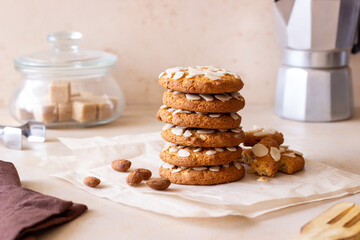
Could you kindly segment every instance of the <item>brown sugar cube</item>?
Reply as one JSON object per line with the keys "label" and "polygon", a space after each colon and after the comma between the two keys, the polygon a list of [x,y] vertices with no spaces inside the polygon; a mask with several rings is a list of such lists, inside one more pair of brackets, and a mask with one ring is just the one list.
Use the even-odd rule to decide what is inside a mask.
{"label": "brown sugar cube", "polygon": [[69,102],[71,94],[70,89],[70,82],[66,81],[52,81],[50,85],[49,86],[50,101],[53,103],[65,103]]}
{"label": "brown sugar cube", "polygon": [[72,103],[59,103],[58,105],[57,103],[58,117],[58,121],[68,121],[72,119]]}
{"label": "brown sugar cube", "polygon": [[81,93],[80,91],[80,96],[88,98],[92,97],[96,97],[93,93],[89,92],[82,91]]}
{"label": "brown sugar cube", "polygon": [[111,118],[113,114],[113,104],[111,102],[102,100],[97,103],[97,119],[100,120]]}
{"label": "brown sugar cube", "polygon": [[44,103],[44,104],[37,106],[34,110],[34,114],[35,120],[40,121],[45,123],[49,123],[54,122],[57,120],[57,109],[55,104],[51,103]]}
{"label": "brown sugar cube", "polygon": [[34,119],[34,117],[33,112],[27,110],[22,108],[17,108],[16,113],[17,118],[21,120],[25,120]]}
{"label": "brown sugar cube", "polygon": [[81,123],[84,123],[96,121],[97,115],[97,103],[88,99],[81,97],[75,97],[72,103],[72,119]]}
{"label": "brown sugar cube", "polygon": [[97,96],[90,92],[81,92],[81,98],[93,102],[97,104],[97,120],[102,120],[106,119],[111,118],[113,114],[114,108],[113,102],[111,100],[104,97],[101,97]]}
{"label": "brown sugar cube", "polygon": [[71,98],[74,97],[78,97],[82,95],[79,93],[71,93]]}

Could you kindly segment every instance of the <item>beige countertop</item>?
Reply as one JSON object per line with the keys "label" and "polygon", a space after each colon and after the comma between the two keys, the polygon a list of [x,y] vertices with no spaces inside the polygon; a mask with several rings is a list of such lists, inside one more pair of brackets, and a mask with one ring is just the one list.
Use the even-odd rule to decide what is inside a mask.
{"label": "beige countertop", "polygon": [[[40,144],[26,143],[23,151],[11,150],[0,146],[0,159],[13,162],[18,169],[23,185],[27,188],[64,199],[86,204],[89,209],[84,215],[72,222],[55,228],[42,234],[40,239],[125,239],[250,239],[263,239],[272,236],[277,239],[297,239],[301,226],[337,202],[342,201],[352,201],[360,204],[360,194],[335,199],[305,204],[287,208],[263,215],[254,219],[232,216],[217,218],[176,218],[145,211],[91,195],[67,182],[50,176],[42,168],[35,167],[33,163],[43,155],[63,155],[71,152],[56,139],[60,137],[83,137],[104,136],[108,137],[124,134],[135,134],[149,132],[160,131],[163,124],[155,119],[155,114],[158,106],[149,105],[143,106],[128,106],[124,114],[115,122],[104,126],[81,129],[64,129],[48,130],[46,143]],[[285,134],[285,144],[304,153],[306,158],[325,163],[355,173],[360,173],[360,109],[356,110],[355,117],[349,121],[329,123],[307,123],[284,120],[279,118],[274,115],[270,106],[248,104],[240,113],[243,119],[242,124],[245,130],[251,128],[254,124],[278,129]],[[3,106],[0,110],[0,123],[16,125]]]}

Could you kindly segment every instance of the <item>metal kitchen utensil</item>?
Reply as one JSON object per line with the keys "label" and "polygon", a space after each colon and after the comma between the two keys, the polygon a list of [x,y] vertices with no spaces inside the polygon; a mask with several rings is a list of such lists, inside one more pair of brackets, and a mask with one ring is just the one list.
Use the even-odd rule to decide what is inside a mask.
{"label": "metal kitchen utensil", "polygon": [[360,239],[360,206],[350,202],[340,202],[324,212],[314,219],[302,227],[300,236],[298,240],[320,240],[327,239],[331,240],[344,239],[351,240]]}
{"label": "metal kitchen utensil", "polygon": [[2,126],[0,126],[0,139],[4,144],[7,148],[16,149],[20,150],[21,148],[22,150],[22,136],[25,136],[29,142],[44,142],[45,140],[46,129],[44,124],[40,122],[33,121],[29,121],[26,123],[18,127]]}
{"label": "metal kitchen utensil", "polygon": [[[279,69],[274,111],[277,115],[285,118],[302,121],[335,121],[351,118],[353,114],[353,102],[351,72],[348,66],[350,50],[354,43],[354,38],[357,30],[360,5],[360,0],[275,0],[274,6],[278,40],[282,50],[282,65]],[[360,48],[353,48],[355,53]]]}

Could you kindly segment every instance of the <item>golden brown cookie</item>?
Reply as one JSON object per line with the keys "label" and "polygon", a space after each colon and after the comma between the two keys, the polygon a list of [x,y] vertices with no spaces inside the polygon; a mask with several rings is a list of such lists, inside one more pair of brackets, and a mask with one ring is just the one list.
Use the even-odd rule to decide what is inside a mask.
{"label": "golden brown cookie", "polygon": [[226,70],[213,67],[203,66],[199,66],[194,68],[190,67],[176,67],[168,69],[163,72],[159,75],[159,83],[164,87],[171,90],[189,93],[193,93],[214,94],[228,92],[234,92],[238,91],[243,88],[243,83],[239,76],[230,72]]}
{"label": "golden brown cookie", "polygon": [[250,165],[251,162],[255,159],[255,155],[253,153],[252,148],[243,148],[242,150],[242,154],[241,158],[242,162],[248,165]]}
{"label": "golden brown cookie", "polygon": [[280,147],[280,151],[282,152],[280,161],[279,172],[282,172],[288,174],[292,174],[299,171],[303,169],[305,164],[305,161],[302,155],[302,153],[286,148],[287,149]]}
{"label": "golden brown cookie", "polygon": [[[268,154],[262,158],[257,157],[253,152],[253,148],[249,148],[243,149],[242,154],[242,162],[249,165],[253,167],[254,166],[253,170],[260,175],[270,176],[275,175],[273,171],[277,168],[276,163],[274,163],[278,158],[278,151],[273,149],[276,153],[273,152],[273,155],[271,155],[271,146],[276,146],[275,140],[271,140],[274,142],[264,141],[262,140],[259,144],[264,143],[264,146],[269,149],[270,146],[270,157]],[[299,171],[303,169],[305,164],[305,161],[301,153],[297,151],[289,149],[287,146],[280,146],[279,149],[281,155],[279,161],[278,172],[282,172],[288,174],[292,174]],[[266,150],[262,146],[257,146],[255,151],[257,151],[257,155],[261,155],[265,154]],[[260,159],[260,162],[257,161]]]}
{"label": "golden brown cookie", "polygon": [[236,113],[224,113],[212,114],[196,112],[193,112],[185,110],[171,108],[163,104],[160,108],[157,114],[157,119],[164,122],[176,125],[193,128],[218,129],[227,129],[236,128],[240,125],[241,121],[241,117]]}
{"label": "golden brown cookie", "polygon": [[245,131],[246,138],[243,144],[245,145],[243,146],[253,146],[259,142],[264,138],[266,137],[270,137],[277,141],[278,145],[280,145],[284,142],[284,138],[282,133],[274,129],[265,128],[261,128],[256,126],[255,125],[253,129],[249,131]]}
{"label": "golden brown cookie", "polygon": [[168,143],[167,143],[162,150],[160,154],[160,158],[165,162],[175,165],[187,167],[194,167],[203,166],[216,165],[227,164],[233,161],[241,158],[242,148],[237,146],[235,147],[228,147],[224,148],[220,147],[212,148],[204,148],[190,147]]}
{"label": "golden brown cookie", "polygon": [[234,161],[229,164],[218,166],[200,167],[188,168],[184,167],[180,167],[165,163],[160,167],[159,171],[160,177],[167,178],[173,183],[191,185],[211,185],[231,182],[239,180],[244,176],[245,170],[243,166],[238,161]]}
{"label": "golden brown cookie", "polygon": [[175,126],[171,124],[166,124],[163,128],[161,135],[164,140],[171,143],[188,146],[201,147],[227,147],[236,146],[245,140],[245,135],[241,128],[227,129],[204,129],[188,128],[179,126]]}
{"label": "golden brown cookie", "polygon": [[221,113],[232,112],[236,112],[242,109],[245,105],[245,101],[239,92],[226,93],[216,94],[201,94],[183,93],[181,92],[168,90],[164,92],[163,97],[163,103],[168,106],[173,108],[186,110],[198,112]]}
{"label": "golden brown cookie", "polygon": [[[270,177],[274,177],[277,172],[278,172],[281,158],[281,153],[277,141],[269,137],[265,137],[258,143],[253,146],[252,151],[255,158],[251,161],[251,157],[247,157],[244,161],[244,157],[243,160],[244,162],[248,161],[253,170],[255,170],[258,175]],[[247,155],[250,156],[252,155]]]}

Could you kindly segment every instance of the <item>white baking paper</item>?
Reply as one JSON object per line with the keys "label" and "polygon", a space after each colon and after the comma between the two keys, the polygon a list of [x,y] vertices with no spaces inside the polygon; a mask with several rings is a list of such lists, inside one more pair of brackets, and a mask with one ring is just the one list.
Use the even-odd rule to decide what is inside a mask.
{"label": "white baking paper", "polygon": [[[71,138],[59,138],[60,141],[73,151],[73,156],[52,156],[44,158],[41,164],[50,171],[52,175],[69,181],[77,187],[97,196],[107,198],[113,201],[139,208],[176,217],[217,217],[229,215],[239,215],[249,217],[255,217],[279,209],[294,205],[342,196],[356,193],[360,191],[360,175],[348,172],[306,159],[306,169],[294,175],[278,174],[267,182],[257,182],[258,175],[246,174],[242,180],[232,183],[210,186],[190,186],[173,184],[166,191],[156,191],[149,188],[143,183],[136,187],[131,187],[127,185],[125,180],[128,173],[115,172],[110,165],[113,160],[123,158],[132,161],[132,168],[147,168],[151,170],[154,177],[158,177],[158,169],[161,163],[159,155],[164,142],[160,137],[159,132],[146,134],[136,135],[126,135],[109,138],[99,137],[81,139]],[[83,185],[83,178],[90,175],[95,176],[101,179],[101,185],[96,188],[90,188]]]}

